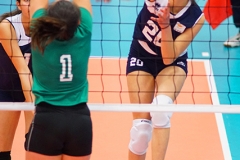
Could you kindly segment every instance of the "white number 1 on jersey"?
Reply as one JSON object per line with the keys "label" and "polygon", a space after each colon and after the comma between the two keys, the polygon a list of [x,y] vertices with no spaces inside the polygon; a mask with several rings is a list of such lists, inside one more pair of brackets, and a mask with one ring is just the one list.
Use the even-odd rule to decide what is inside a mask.
{"label": "white number 1 on jersey", "polygon": [[72,62],[71,55],[63,55],[60,57],[60,61],[62,64],[62,74],[60,76],[60,80],[61,82],[72,81],[73,76],[72,71]]}

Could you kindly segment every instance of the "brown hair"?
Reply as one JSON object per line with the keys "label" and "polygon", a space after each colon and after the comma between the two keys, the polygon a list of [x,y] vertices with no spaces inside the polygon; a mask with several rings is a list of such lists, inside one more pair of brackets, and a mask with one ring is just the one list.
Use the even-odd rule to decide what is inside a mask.
{"label": "brown hair", "polygon": [[[2,14],[0,17],[0,22],[1,22],[8,17],[14,16],[18,14],[22,13],[21,10],[20,11],[17,7],[16,9],[10,12]],[[18,0],[16,1],[20,3],[20,0]]]}
{"label": "brown hair", "polygon": [[46,15],[42,17],[33,20],[30,29],[32,41],[31,44],[33,48],[38,49],[39,49],[41,53],[43,53],[45,49],[46,46],[50,44],[53,40],[57,39],[58,40],[68,40],[72,38],[79,24],[80,16],[80,11],[78,7],[72,3],[68,1],[59,1],[54,3],[50,5],[46,12]]}

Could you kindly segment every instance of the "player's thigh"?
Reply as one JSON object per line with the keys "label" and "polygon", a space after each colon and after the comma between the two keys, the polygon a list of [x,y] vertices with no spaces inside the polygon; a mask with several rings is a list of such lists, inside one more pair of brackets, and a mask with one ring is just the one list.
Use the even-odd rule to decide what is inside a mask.
{"label": "player's thigh", "polygon": [[29,130],[29,128],[33,119],[34,113],[33,111],[24,111],[25,123],[25,132],[26,134]]}
{"label": "player's thigh", "polygon": [[62,158],[62,160],[90,160],[90,155],[84,156],[75,156],[63,155]]}
{"label": "player's thigh", "polygon": [[14,137],[14,136],[18,123],[21,111],[0,111],[0,151],[6,151],[11,150],[12,145]]}
{"label": "player's thigh", "polygon": [[[128,88],[130,101],[132,103],[144,104],[148,104],[152,103],[153,98],[155,91],[155,82],[154,77],[150,74],[146,72],[142,71],[135,71],[128,74],[127,77]],[[143,112],[133,112],[133,119],[149,119],[151,118],[149,113]]]}
{"label": "player's thigh", "polygon": [[155,82],[154,77],[150,74],[146,72],[142,71],[136,71],[129,73],[127,76],[127,82],[129,94],[130,99],[131,103],[151,103],[152,101],[155,90]]}
{"label": "player's thigh", "polygon": [[167,95],[173,99],[174,101],[181,90],[184,83],[186,79],[186,72],[181,68],[177,66],[170,66],[168,67],[167,67],[160,72],[156,78],[157,94],[162,94]]}
{"label": "player's thigh", "polygon": [[26,154],[26,160],[62,160],[62,155],[53,156],[49,156],[41,154],[34,152],[27,151]]}

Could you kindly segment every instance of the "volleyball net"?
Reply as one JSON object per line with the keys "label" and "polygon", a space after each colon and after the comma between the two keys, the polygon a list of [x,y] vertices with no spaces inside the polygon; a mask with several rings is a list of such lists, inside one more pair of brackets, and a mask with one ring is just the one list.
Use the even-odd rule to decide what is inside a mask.
{"label": "volleyball net", "polygon": [[[133,0],[127,1],[121,1],[113,1],[109,3],[98,2],[92,1],[93,5],[93,21],[92,50],[89,65],[88,77],[89,83],[89,108],[93,111],[102,111],[131,112],[135,111],[142,112],[156,111],[169,112],[198,112],[231,113],[240,113],[240,107],[238,97],[240,92],[238,88],[240,88],[238,81],[239,75],[237,68],[239,60],[238,50],[224,48],[222,43],[235,33],[234,25],[231,19],[227,19],[220,24],[217,29],[213,30],[207,21],[200,32],[188,48],[189,60],[188,68],[189,72],[185,83],[181,91],[174,104],[162,106],[149,104],[130,104],[125,73],[127,56],[128,55],[136,18],[143,4],[143,0],[139,1]],[[2,102],[0,105],[0,110],[34,110],[34,103],[18,103]],[[1,14],[15,8],[14,2],[10,1],[1,2],[0,8]],[[197,2],[203,10],[206,5],[204,1]]]}

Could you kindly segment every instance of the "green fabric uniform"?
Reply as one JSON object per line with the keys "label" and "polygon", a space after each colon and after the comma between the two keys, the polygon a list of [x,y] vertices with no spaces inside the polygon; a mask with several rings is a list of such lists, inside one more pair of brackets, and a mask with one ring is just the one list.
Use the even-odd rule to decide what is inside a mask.
{"label": "green fabric uniform", "polygon": [[[80,8],[81,15],[80,24],[77,29],[73,38],[67,41],[61,41],[55,40],[45,48],[45,50],[43,54],[39,52],[39,50],[32,48],[32,56],[33,78],[33,92],[35,96],[35,104],[39,104],[41,102],[46,102],[52,105],[57,106],[71,106],[88,101],[88,82],[87,78],[88,62],[90,54],[91,45],[92,25],[92,17],[90,13],[84,8]],[[46,9],[38,9],[34,14],[32,18],[35,19],[44,16],[46,13]]]}

